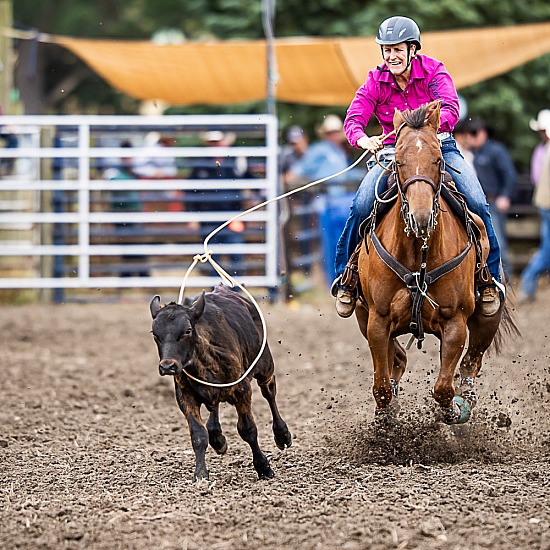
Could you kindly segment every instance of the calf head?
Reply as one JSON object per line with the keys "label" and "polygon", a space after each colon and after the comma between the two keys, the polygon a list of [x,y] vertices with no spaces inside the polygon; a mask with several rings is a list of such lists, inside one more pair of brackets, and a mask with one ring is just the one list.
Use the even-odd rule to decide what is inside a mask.
{"label": "calf head", "polygon": [[164,306],[160,305],[160,296],[155,296],[150,303],[150,310],[153,318],[152,331],[159,355],[159,372],[160,376],[169,375],[179,375],[184,368],[192,364],[197,337],[196,332],[196,323],[204,311],[205,305],[205,291],[190,306],[177,304],[172,302]]}

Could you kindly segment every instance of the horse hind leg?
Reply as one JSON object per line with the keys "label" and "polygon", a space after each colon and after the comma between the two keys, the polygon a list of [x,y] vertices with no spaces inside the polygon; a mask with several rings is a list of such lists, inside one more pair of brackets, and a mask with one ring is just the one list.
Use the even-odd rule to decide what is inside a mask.
{"label": "horse hind leg", "polygon": [[482,365],[483,356],[493,341],[498,330],[500,322],[501,312],[491,317],[484,316],[476,310],[473,316],[468,320],[469,340],[467,351],[462,360],[459,368],[460,376],[460,381],[457,390],[457,395],[472,409],[477,405],[477,395],[475,389],[475,383],[476,377]]}

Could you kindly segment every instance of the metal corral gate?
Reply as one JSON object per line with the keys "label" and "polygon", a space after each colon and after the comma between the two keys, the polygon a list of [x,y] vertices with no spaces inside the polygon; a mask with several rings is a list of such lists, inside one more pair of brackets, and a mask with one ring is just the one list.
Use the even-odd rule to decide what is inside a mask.
{"label": "metal corral gate", "polygon": [[[278,195],[277,155],[278,151],[277,120],[271,115],[151,116],[3,116],[0,138],[9,138],[0,149],[2,177],[0,184],[0,289],[164,288],[178,288],[194,255],[203,252],[202,242],[208,233],[240,211]],[[278,206],[273,203],[242,218],[243,223],[219,233],[209,242],[216,261],[248,287],[276,288],[278,284]],[[209,264],[200,264],[188,282],[189,287],[208,288],[220,280]]]}

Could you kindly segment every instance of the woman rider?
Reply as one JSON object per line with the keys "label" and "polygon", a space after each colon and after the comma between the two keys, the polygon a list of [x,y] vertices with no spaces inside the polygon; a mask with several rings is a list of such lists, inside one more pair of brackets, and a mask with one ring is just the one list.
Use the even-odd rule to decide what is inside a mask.
{"label": "woman rider", "polygon": [[[395,136],[382,142],[379,136],[366,136],[365,129],[372,115],[376,117],[385,134],[393,131],[393,119],[395,108],[401,111],[408,109],[413,110],[433,100],[440,100],[441,114],[438,134],[444,159],[447,165],[456,169],[452,174],[456,187],[465,197],[469,209],[481,217],[487,230],[490,247],[487,266],[493,281],[481,289],[480,296],[482,312],[487,316],[495,315],[505,294],[500,268],[500,251],[493,227],[486,198],[477,177],[459,152],[451,132],[459,119],[459,102],[453,80],[441,62],[433,58],[416,53],[421,49],[420,31],[416,23],[408,17],[395,16],[384,21],[378,30],[376,41],[381,47],[384,63],[369,72],[365,84],[360,87],[348,109],[344,125],[346,137],[352,146],[374,152],[381,150],[377,155],[381,163],[387,166],[393,158],[395,149]],[[337,246],[335,268],[337,277],[333,284],[332,291],[336,296],[336,310],[341,317],[348,317],[354,312],[357,295],[356,289],[343,286],[340,282],[347,263],[359,241],[359,226],[372,210],[375,198],[375,186],[383,169],[372,159],[368,164],[369,170],[362,182],[351,205],[350,214]],[[383,175],[378,189],[385,189],[387,175]]]}

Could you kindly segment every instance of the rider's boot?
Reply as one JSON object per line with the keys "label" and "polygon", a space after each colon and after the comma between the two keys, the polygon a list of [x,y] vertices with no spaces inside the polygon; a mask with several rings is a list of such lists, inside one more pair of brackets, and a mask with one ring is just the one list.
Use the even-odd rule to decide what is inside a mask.
{"label": "rider's boot", "polygon": [[331,288],[332,295],[336,297],[336,311],[340,317],[347,318],[351,316],[355,309],[357,297],[358,271],[358,259],[360,247],[357,248],[349,259],[343,274],[334,281]]}
{"label": "rider's boot", "polygon": [[356,301],[356,291],[338,287],[336,298],[336,311],[340,317],[346,318],[350,317],[353,313],[355,309]]}
{"label": "rider's boot", "polygon": [[478,300],[480,305],[481,313],[485,316],[490,317],[495,315],[500,309],[503,302],[504,304],[506,290],[504,284],[497,282],[493,277],[488,277],[488,283],[479,285],[479,296]]}

